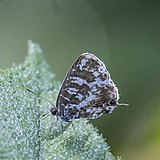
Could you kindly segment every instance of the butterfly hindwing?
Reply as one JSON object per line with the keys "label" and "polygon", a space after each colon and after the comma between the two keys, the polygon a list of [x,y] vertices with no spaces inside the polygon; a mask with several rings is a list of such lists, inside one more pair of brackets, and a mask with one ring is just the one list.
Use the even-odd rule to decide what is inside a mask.
{"label": "butterfly hindwing", "polygon": [[99,117],[103,114],[112,112],[118,102],[119,96],[117,88],[111,78],[110,75],[103,62],[100,60],[94,55],[90,53],[85,53],[81,55],[80,56],[71,67],[66,76],[64,80],[60,91],[57,99],[57,103],[56,106],[58,110],[58,114],[63,120],[68,121],[79,118],[83,118],[94,119]]}

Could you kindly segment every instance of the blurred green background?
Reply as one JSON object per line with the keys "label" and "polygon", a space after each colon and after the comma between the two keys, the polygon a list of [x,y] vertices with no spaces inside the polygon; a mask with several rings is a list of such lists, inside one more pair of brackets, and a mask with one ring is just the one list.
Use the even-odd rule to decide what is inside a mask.
{"label": "blurred green background", "polygon": [[82,53],[87,51],[93,53],[106,63],[106,65],[119,89],[121,96],[120,102],[129,103],[129,107],[119,107],[110,115],[105,115],[98,119],[90,121],[97,127],[107,140],[111,148],[113,154],[121,156],[125,160],[148,160],[152,159],[156,160],[160,159],[160,68],[160,1],[128,0],[83,0],[79,1],[71,0],[15,0],[11,1],[7,0],[0,0],[0,68],[4,69],[11,66],[13,62],[18,63],[23,62],[27,52],[27,42],[29,38],[40,44],[44,52],[46,59],[51,66],[53,71],[57,75],[56,79],[62,81],[68,69],[77,57]]}

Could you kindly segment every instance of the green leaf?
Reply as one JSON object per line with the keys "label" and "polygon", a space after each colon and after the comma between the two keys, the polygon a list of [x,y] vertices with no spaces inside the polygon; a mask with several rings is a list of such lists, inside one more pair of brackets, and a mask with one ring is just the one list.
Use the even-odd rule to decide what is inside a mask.
{"label": "green leaf", "polygon": [[[29,41],[29,54],[23,64],[17,65],[13,65],[13,67],[4,71],[0,71],[0,146],[0,159],[14,159],[12,160],[20,159],[27,160],[29,159],[34,160],[38,159],[47,160],[108,160],[120,159],[114,157],[109,151],[109,147],[100,134],[99,136],[97,129],[85,119],[81,119],[73,121],[73,126],[69,123],[64,123],[64,132],[62,132],[61,120],[56,120],[56,118],[50,115],[45,118],[41,115],[50,113],[51,104],[39,97],[42,96],[54,103],[55,101],[61,84],[55,80],[55,75],[50,71],[50,67],[45,60],[39,45]],[[29,89],[40,96],[35,95],[25,90]]]}

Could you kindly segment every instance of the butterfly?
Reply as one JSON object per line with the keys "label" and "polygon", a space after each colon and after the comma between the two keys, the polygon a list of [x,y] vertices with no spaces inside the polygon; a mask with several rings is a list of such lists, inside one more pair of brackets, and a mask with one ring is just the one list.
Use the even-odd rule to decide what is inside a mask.
{"label": "butterfly", "polygon": [[71,122],[75,119],[84,118],[90,119],[94,119],[98,118],[104,114],[108,114],[112,112],[117,106],[122,105],[127,105],[118,103],[119,97],[118,89],[111,78],[110,74],[105,65],[102,61],[93,54],[89,53],[82,53],[79,57],[74,63],[69,70],[63,82],[60,90],[58,96],[56,103],[56,106],[51,108],[50,111],[53,116],[61,117],[62,121]]}

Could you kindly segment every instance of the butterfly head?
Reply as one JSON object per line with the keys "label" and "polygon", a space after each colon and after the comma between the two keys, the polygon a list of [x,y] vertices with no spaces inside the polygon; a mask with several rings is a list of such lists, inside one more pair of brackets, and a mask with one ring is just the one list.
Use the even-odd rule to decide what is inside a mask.
{"label": "butterfly head", "polygon": [[51,108],[50,111],[52,115],[57,115],[58,111],[56,108]]}

